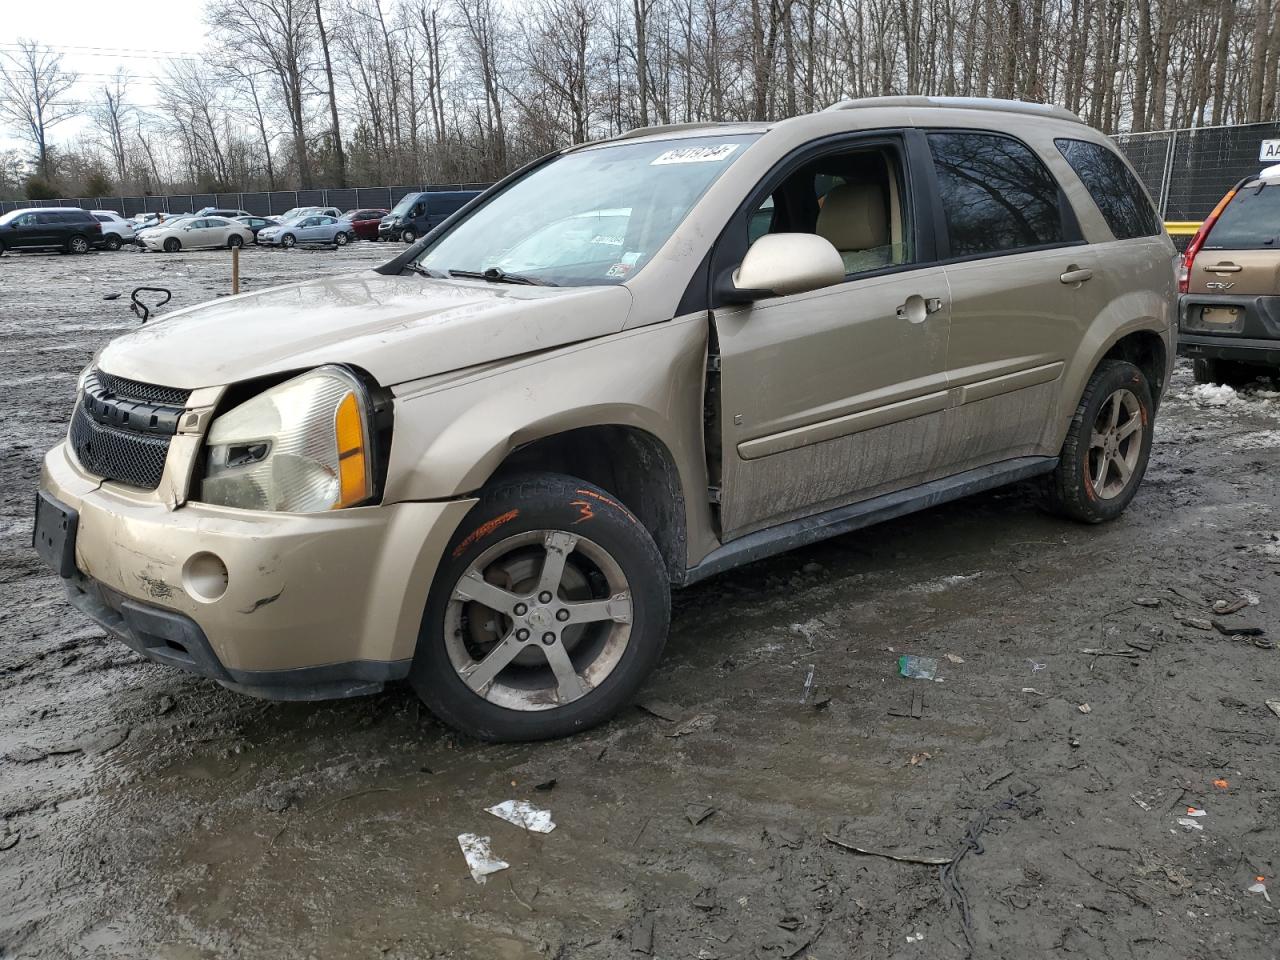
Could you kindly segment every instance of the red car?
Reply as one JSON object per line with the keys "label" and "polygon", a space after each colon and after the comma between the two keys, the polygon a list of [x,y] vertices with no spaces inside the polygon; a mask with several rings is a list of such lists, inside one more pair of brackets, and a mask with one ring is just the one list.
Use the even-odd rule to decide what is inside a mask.
{"label": "red car", "polygon": [[365,208],[351,210],[342,215],[342,219],[350,221],[353,225],[355,235],[360,239],[369,240],[378,240],[378,226],[381,219],[389,212],[384,209]]}

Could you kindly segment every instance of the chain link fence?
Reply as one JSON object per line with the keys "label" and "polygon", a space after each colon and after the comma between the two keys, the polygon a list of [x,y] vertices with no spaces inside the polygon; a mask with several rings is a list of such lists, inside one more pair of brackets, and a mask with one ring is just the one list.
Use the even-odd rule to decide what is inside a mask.
{"label": "chain link fence", "polygon": [[[1202,221],[1233,184],[1267,164],[1259,159],[1262,140],[1280,139],[1280,123],[1266,123],[1185,129],[1118,135],[1115,140],[1147,187],[1165,221]],[[209,206],[239,209],[258,215],[277,215],[297,206],[332,206],[341,209],[391,208],[405,195],[411,192],[484,189],[488,183],[462,183],[284,191],[171,195],[164,196],[71,198],[47,201],[0,201],[0,213],[33,206],[77,206],[82,208],[114,210],[127,217],[147,212],[183,213]]]}
{"label": "chain link fence", "polygon": [[1263,141],[1280,139],[1280,123],[1267,123],[1171,130],[1117,136],[1116,140],[1155,200],[1161,216],[1165,221],[1199,221],[1204,219],[1226,192],[1242,178],[1257,173],[1272,162],[1259,159]]}
{"label": "chain link fence", "polygon": [[461,183],[455,184],[416,185],[287,191],[193,194],[135,197],[82,197],[43,201],[0,201],[0,214],[22,208],[68,206],[92,210],[112,210],[126,217],[152,212],[171,213],[189,213],[207,207],[240,209],[259,216],[277,215],[299,206],[335,207],[342,211],[360,208],[389,209],[407,194],[426,191],[483,190],[489,183]]}

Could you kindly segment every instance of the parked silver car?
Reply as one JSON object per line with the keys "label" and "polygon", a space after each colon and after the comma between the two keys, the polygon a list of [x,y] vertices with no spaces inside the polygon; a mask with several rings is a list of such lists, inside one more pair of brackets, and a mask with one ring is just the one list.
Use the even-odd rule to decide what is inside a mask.
{"label": "parked silver car", "polygon": [[119,216],[115,211],[103,210],[92,210],[91,215],[102,224],[103,245],[110,250],[119,250],[124,243],[133,243],[135,236],[135,229],[132,222]]}
{"label": "parked silver car", "polygon": [[292,247],[298,244],[317,244],[343,246],[355,238],[354,225],[348,220],[317,214],[301,216],[274,227],[262,228],[257,235],[257,242],[262,245]]}

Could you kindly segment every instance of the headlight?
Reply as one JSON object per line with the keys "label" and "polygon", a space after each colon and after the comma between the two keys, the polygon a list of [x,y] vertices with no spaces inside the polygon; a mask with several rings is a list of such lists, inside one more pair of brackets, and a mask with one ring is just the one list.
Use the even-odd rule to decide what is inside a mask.
{"label": "headlight", "polygon": [[207,465],[201,491],[202,502],[246,509],[309,513],[357,505],[372,495],[372,458],[369,429],[369,402],[364,389],[357,379],[340,366],[323,366],[277,386],[237,406],[214,421],[207,436]]}

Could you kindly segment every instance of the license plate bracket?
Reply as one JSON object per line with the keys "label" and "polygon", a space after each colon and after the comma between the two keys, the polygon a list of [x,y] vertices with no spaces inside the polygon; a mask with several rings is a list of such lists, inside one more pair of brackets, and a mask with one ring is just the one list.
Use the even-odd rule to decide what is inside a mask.
{"label": "license plate bracket", "polygon": [[1233,326],[1239,321],[1239,309],[1235,307],[1206,307],[1201,308],[1201,324],[1212,327],[1226,327]]}
{"label": "license plate bracket", "polygon": [[76,575],[75,551],[78,528],[78,511],[64,505],[44,491],[37,491],[35,517],[33,533],[33,546],[40,557],[64,580]]}

